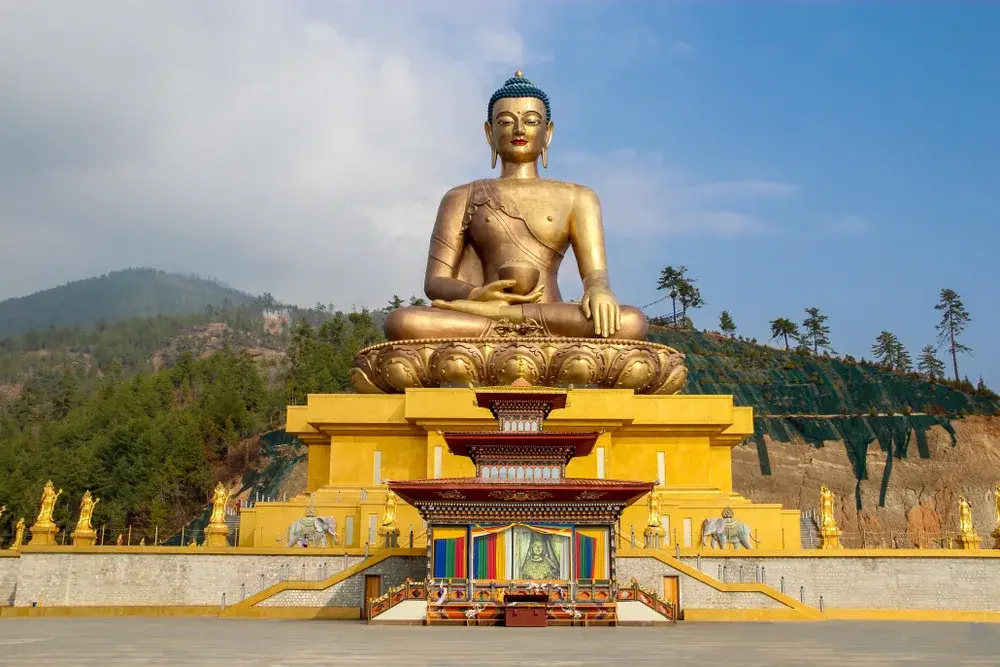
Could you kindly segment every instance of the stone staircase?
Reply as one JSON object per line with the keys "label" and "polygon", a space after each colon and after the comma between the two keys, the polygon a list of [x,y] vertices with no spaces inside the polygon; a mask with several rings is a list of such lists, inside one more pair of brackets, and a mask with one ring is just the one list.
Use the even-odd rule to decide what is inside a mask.
{"label": "stone staircase", "polygon": [[800,519],[801,545],[802,549],[818,549],[820,546],[820,539],[818,525],[816,519],[816,509],[807,509],[801,511]]}

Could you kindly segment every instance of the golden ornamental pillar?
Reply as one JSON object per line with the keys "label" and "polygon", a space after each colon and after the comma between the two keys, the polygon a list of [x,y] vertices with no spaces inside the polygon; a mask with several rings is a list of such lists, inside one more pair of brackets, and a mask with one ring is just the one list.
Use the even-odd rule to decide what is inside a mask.
{"label": "golden ornamental pillar", "polygon": [[88,489],[81,499],[79,519],[75,528],[71,533],[72,543],[75,546],[93,546],[96,541],[96,532],[91,523],[92,515],[96,505],[101,499],[93,497]]}
{"label": "golden ornamental pillar", "polygon": [[205,537],[204,546],[211,547],[224,547],[229,546],[228,538],[229,528],[225,521],[225,513],[230,494],[220,481],[214,491],[212,499],[212,511],[209,523],[205,530]]}
{"label": "golden ornamental pillar", "polygon": [[994,540],[993,549],[1000,549],[1000,484],[997,484],[994,491],[995,512],[996,518],[996,526],[994,530],[991,534]]}
{"label": "golden ornamental pillar", "polygon": [[820,497],[821,517],[819,529],[820,543],[820,549],[837,549],[841,548],[840,538],[842,534],[837,525],[834,514],[834,495],[827,485],[822,484],[820,490]]}
{"label": "golden ornamental pillar", "polygon": [[56,544],[56,536],[59,531],[53,520],[53,510],[62,489],[56,491],[51,480],[46,483],[42,493],[40,510],[35,522],[30,529],[31,537],[28,546],[48,546]]}
{"label": "golden ornamental pillar", "polygon": [[968,501],[960,495],[959,500],[959,534],[956,540],[959,549],[978,549],[980,546],[980,538],[975,532],[971,512],[971,507]]}

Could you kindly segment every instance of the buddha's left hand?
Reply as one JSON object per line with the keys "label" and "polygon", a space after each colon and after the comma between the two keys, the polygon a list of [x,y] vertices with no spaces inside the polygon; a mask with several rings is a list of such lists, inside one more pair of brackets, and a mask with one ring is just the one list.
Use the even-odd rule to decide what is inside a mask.
{"label": "buddha's left hand", "polygon": [[582,300],[582,307],[585,316],[594,322],[594,334],[606,338],[615,334],[620,328],[620,309],[616,298],[609,288],[598,286],[586,290]]}

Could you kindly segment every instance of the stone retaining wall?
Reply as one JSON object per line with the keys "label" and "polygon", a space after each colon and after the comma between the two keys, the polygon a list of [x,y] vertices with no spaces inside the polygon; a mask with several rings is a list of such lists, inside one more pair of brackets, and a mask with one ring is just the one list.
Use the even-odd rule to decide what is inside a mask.
{"label": "stone retaining wall", "polygon": [[426,575],[426,557],[394,557],[386,560],[324,590],[285,590],[261,602],[257,607],[280,607],[284,606],[303,607],[348,606],[360,606],[364,591],[364,580],[366,575],[382,575],[380,595],[385,593],[388,588],[400,585],[408,578],[415,581],[423,580]]}
{"label": "stone retaining wall", "polygon": [[[25,552],[18,558],[0,559],[0,587],[4,584],[4,568],[10,562],[18,563],[14,606],[29,606],[37,602],[40,606],[221,605],[223,593],[229,606],[282,580],[316,580],[328,577],[363,560],[361,556],[326,556],[147,553],[81,553]],[[1,588],[0,596],[8,589]]]}
{"label": "stone retaining wall", "polygon": [[19,557],[6,555],[0,557],[0,606],[10,606],[14,604],[15,594],[17,585],[20,561]]}
{"label": "stone retaining wall", "polygon": [[[1000,611],[1000,558],[967,556],[873,557],[801,557],[701,558],[701,570],[712,577],[718,577],[720,564],[727,563],[727,581],[739,581],[739,567],[743,567],[744,581],[751,581],[757,566],[763,566],[766,584],[778,590],[783,576],[786,594],[798,600],[802,586],[805,604],[818,608],[821,595],[826,608],[849,609],[988,611]],[[693,558],[682,558],[685,563],[694,567],[697,561]]]}

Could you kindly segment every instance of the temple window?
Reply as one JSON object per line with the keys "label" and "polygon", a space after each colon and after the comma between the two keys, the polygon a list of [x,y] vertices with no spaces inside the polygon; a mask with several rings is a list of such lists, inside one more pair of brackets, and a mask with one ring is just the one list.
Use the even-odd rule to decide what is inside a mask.
{"label": "temple window", "polygon": [[533,481],[534,479],[534,469],[530,467],[526,469],[525,474],[525,479],[528,481]]}
{"label": "temple window", "polygon": [[382,452],[378,450],[375,450],[373,460],[373,486],[377,486],[381,484],[381,474],[382,456]]}
{"label": "temple window", "polygon": [[534,469],[534,479],[538,480],[542,480],[542,471],[541,467],[536,466]]}
{"label": "temple window", "polygon": [[543,479],[548,480],[552,479],[551,478],[551,469],[546,467],[543,471]]}
{"label": "temple window", "polygon": [[659,485],[664,486],[665,484],[665,453],[661,451],[662,452],[657,452],[657,461],[658,481]]}
{"label": "temple window", "polygon": [[496,480],[499,479],[499,471],[497,467],[498,466],[492,466],[490,469],[490,474],[492,479]]}
{"label": "temple window", "polygon": [[605,479],[605,447],[596,447],[597,463],[597,479]]}
{"label": "temple window", "polygon": [[499,479],[504,480],[508,479],[507,478],[507,468],[502,466],[499,470]]}
{"label": "temple window", "polygon": [[558,468],[553,468],[552,471],[552,479],[557,481],[560,477],[560,469]]}

